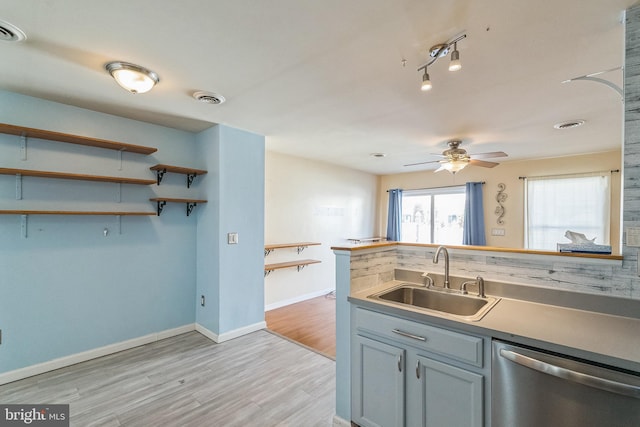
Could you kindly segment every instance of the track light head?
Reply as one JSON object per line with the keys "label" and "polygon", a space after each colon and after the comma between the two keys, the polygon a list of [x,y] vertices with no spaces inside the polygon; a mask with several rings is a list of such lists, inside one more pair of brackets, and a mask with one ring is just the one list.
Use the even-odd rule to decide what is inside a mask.
{"label": "track light head", "polygon": [[427,91],[431,90],[432,86],[429,76],[425,66],[425,70],[422,81],[421,88],[422,91]]}
{"label": "track light head", "polygon": [[462,67],[459,57],[459,52],[457,49],[457,43],[454,44],[454,49],[451,55],[451,60],[449,66],[449,71],[457,71],[461,69]]}

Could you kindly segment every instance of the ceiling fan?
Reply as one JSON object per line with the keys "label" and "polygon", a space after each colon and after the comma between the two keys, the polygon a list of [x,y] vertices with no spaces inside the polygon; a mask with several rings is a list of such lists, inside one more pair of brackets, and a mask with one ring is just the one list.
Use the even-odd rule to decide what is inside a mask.
{"label": "ceiling fan", "polygon": [[458,147],[463,142],[460,140],[452,140],[447,142],[449,149],[443,151],[442,156],[445,159],[439,160],[415,163],[403,165],[406,166],[412,166],[433,163],[439,163],[442,165],[435,172],[446,170],[454,174],[469,165],[491,168],[496,166],[500,163],[485,161],[480,159],[503,157],[509,156],[504,151],[473,154],[468,154],[466,150]]}

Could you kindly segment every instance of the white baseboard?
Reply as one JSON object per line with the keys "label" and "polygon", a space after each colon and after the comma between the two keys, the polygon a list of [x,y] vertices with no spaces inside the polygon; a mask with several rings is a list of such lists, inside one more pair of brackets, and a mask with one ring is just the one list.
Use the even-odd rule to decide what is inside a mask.
{"label": "white baseboard", "polygon": [[188,324],[183,326],[116,343],[82,352],[66,356],[49,361],[2,373],[0,373],[0,385],[8,383],[54,370],[111,354],[143,345],[192,331],[196,329],[195,324]]}
{"label": "white baseboard", "polygon": [[328,294],[335,290],[332,288],[317,291],[307,294],[302,295],[289,299],[281,301],[276,302],[265,306],[265,311],[268,311],[279,308],[296,303]]}
{"label": "white baseboard", "polygon": [[220,343],[226,341],[266,328],[266,322],[262,321],[257,323],[240,328],[227,332],[220,334],[216,334],[200,324],[196,323],[195,330],[216,343]]}
{"label": "white baseboard", "polygon": [[351,427],[351,423],[343,419],[337,415],[334,415],[333,419],[333,423],[332,426],[335,427]]}

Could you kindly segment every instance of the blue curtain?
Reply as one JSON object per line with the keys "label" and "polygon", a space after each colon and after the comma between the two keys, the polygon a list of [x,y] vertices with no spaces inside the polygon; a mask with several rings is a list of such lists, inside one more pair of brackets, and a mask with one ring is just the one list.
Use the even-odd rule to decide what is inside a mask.
{"label": "blue curtain", "polygon": [[465,186],[465,192],[466,196],[465,203],[463,241],[463,245],[469,245],[482,246],[486,245],[484,222],[482,182],[468,182]]}
{"label": "blue curtain", "polygon": [[389,195],[388,223],[387,228],[387,240],[394,241],[400,241],[401,237],[402,201],[402,189],[393,189],[388,191]]}

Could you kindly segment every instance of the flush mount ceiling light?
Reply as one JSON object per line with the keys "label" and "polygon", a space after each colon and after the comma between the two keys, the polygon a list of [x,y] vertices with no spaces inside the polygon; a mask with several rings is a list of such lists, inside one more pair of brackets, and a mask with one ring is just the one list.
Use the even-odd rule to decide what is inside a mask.
{"label": "flush mount ceiling light", "polygon": [[21,30],[15,26],[7,22],[0,20],[0,41],[16,42],[20,42],[26,40],[26,34]]}
{"label": "flush mount ceiling light", "polygon": [[204,103],[217,105],[225,102],[226,100],[224,96],[211,92],[202,91],[198,91],[193,93],[193,98],[199,101]]}
{"label": "flush mount ceiling light", "polygon": [[105,66],[106,69],[121,87],[130,92],[135,94],[149,92],[159,81],[159,76],[154,72],[143,67],[130,63],[117,61],[109,63]]}
{"label": "flush mount ceiling light", "polygon": [[[451,40],[451,41],[433,46],[429,50],[430,59],[416,70],[419,71],[425,70],[422,78],[421,91],[428,91],[433,87],[427,70],[427,68],[436,62],[439,58],[447,56],[451,52],[451,61],[449,65],[449,71],[457,71],[462,68],[459,51],[457,49],[457,43],[466,37],[465,33]],[[453,46],[453,51],[451,51],[452,46]]]}

